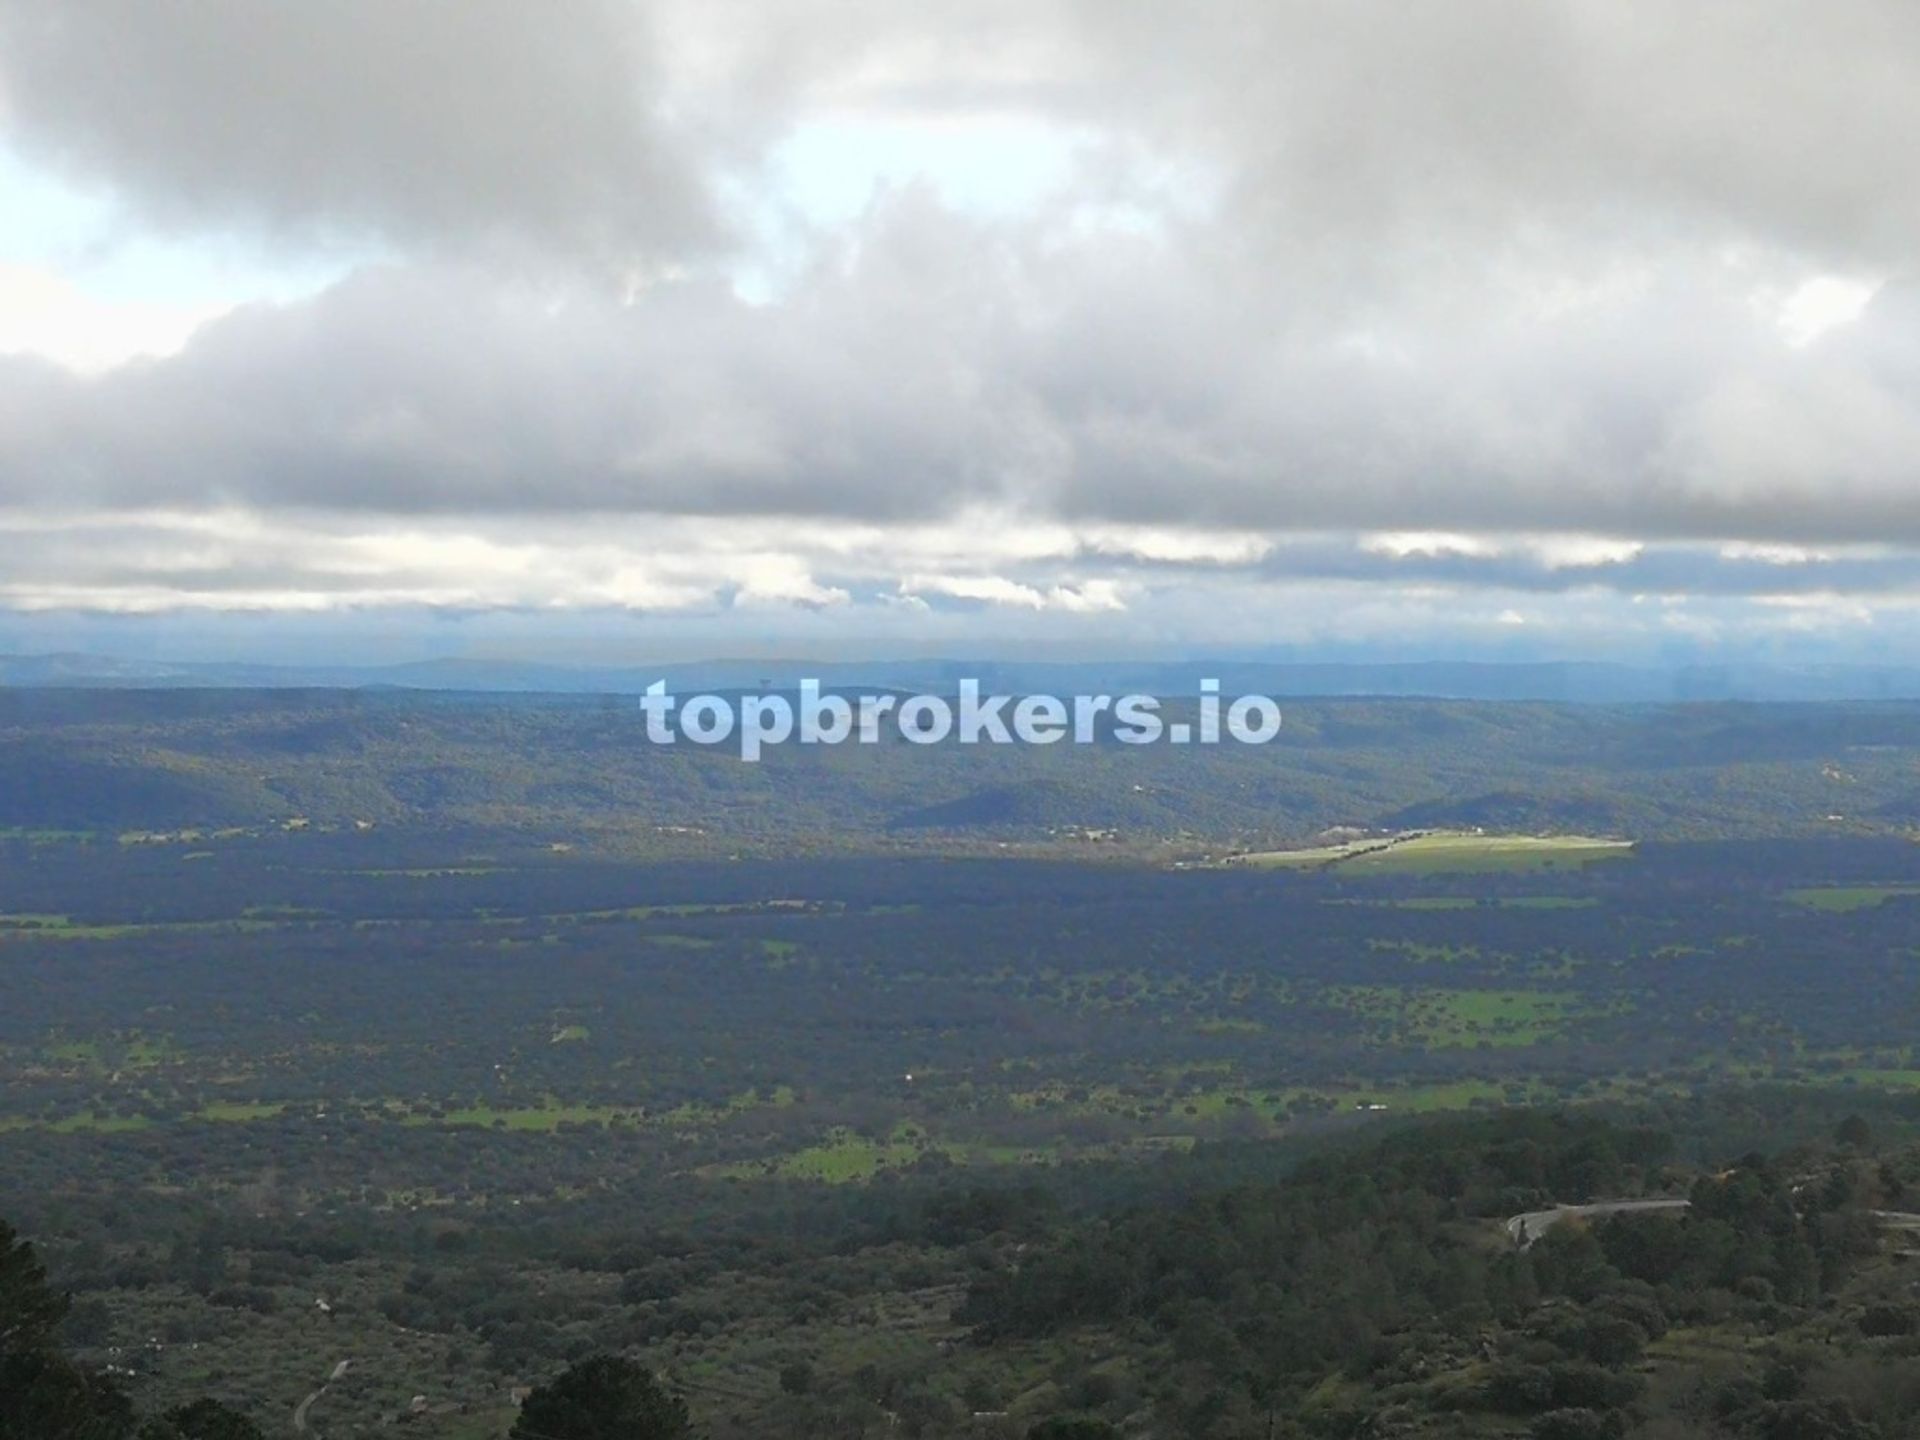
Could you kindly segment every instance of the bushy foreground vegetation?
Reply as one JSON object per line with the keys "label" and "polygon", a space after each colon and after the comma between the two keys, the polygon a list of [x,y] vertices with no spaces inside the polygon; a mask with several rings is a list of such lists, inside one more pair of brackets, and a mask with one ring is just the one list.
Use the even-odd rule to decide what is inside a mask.
{"label": "bushy foreground vegetation", "polygon": [[[620,1214],[556,1204],[509,1213],[461,1205],[440,1216],[349,1213],[252,1219],[141,1206],[137,1216],[66,1204],[39,1242],[71,1304],[43,1281],[38,1255],[8,1234],[0,1258],[0,1436],[52,1440],[244,1440],[299,1416],[317,1434],[359,1433],[385,1423],[419,1436],[572,1440],[816,1436],[1345,1436],[1382,1434],[1892,1438],[1909,1434],[1920,1389],[1920,1308],[1908,1264],[1909,1205],[1920,1206],[1920,1109],[1872,1100],[1851,1115],[1826,1093],[1779,1090],[1618,1114],[1536,1111],[1355,1129],[1309,1141],[1220,1144],[1153,1162],[1086,1164],[984,1184],[969,1176],[903,1176],[868,1189],[710,1195],[675,1186]],[[200,1377],[222,1400],[179,1401],[149,1368],[139,1336],[162,1295],[193,1295],[236,1321],[154,1342],[219,1352]],[[297,1373],[302,1399],[278,1410],[228,1362],[324,1275],[332,1300],[300,1345],[266,1346],[261,1361]],[[1567,1220],[1517,1239],[1508,1219],[1561,1203],[1652,1196],[1687,1199],[1683,1209]],[[1764,1154],[1721,1152],[1754,1129],[1811,1137]]]}

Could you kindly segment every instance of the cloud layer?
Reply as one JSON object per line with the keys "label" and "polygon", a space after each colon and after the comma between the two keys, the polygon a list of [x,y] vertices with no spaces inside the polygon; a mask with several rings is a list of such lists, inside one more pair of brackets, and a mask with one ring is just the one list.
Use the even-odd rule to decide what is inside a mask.
{"label": "cloud layer", "polygon": [[[1920,14],[1899,1],[1632,8],[1598,0],[1212,4],[1193,11],[1119,0],[929,6],[592,1],[555,12],[499,0],[311,6],[0,0],[0,143],[21,165],[111,197],[114,243],[155,233],[292,257],[348,256],[341,279],[297,301],[241,304],[164,344],[165,295],[123,302],[127,360],[0,316],[0,602],[18,608],[612,607],[908,617],[957,607],[1052,615],[1065,627],[1150,615],[1202,642],[1224,594],[1314,586],[1316,615],[1453,594],[1524,624],[1544,596],[1569,636],[1583,595],[1608,614],[1744,601],[1751,624],[1872,623],[1920,592],[1920,297],[1912,255],[1920,217]],[[970,185],[859,170],[860,137],[901,137],[972,161]],[[1065,157],[1042,193],[990,193],[1023,147]],[[795,139],[846,136],[847,174],[795,173]],[[112,333],[113,300],[78,294],[65,313]],[[851,215],[817,202],[828,182],[867,195]]]}

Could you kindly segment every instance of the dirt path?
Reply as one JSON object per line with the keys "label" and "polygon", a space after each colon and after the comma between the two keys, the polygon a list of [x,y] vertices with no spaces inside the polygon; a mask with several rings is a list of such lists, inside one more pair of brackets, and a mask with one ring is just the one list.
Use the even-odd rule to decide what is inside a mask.
{"label": "dirt path", "polygon": [[350,1360],[342,1359],[335,1365],[328,1378],[318,1389],[308,1395],[296,1406],[293,1416],[293,1427],[296,1433],[307,1433],[308,1413],[313,1404],[323,1396],[331,1384],[341,1379],[347,1372],[351,1364]]}
{"label": "dirt path", "polygon": [[[1552,1227],[1569,1218],[1603,1216],[1626,1213],[1685,1211],[1691,1203],[1686,1199],[1641,1199],[1633,1200],[1601,1201],[1578,1205],[1568,1205],[1518,1214],[1507,1219],[1503,1224],[1510,1238],[1522,1249],[1527,1249]],[[1874,1210],[1867,1212],[1884,1226],[1894,1229],[1920,1229],[1920,1213]]]}
{"label": "dirt path", "polygon": [[1515,1215],[1504,1222],[1507,1233],[1521,1249],[1527,1249],[1550,1229],[1568,1218],[1602,1216],[1624,1213],[1674,1211],[1687,1209],[1691,1202],[1682,1198],[1602,1201],[1578,1205],[1567,1205]]}

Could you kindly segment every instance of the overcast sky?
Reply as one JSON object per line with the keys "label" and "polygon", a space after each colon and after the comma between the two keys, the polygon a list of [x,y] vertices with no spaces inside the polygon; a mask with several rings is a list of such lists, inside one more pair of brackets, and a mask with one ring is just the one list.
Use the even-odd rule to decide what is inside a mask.
{"label": "overcast sky", "polygon": [[1907,0],[1340,0],[1173,4],[1160,0],[659,0],[0,1],[0,598],[11,636],[87,614],[439,622],[672,639],[718,651],[768,645],[1041,643],[1104,649],[1280,645],[1559,656],[1653,654],[1712,645],[1920,659],[1920,7]]}

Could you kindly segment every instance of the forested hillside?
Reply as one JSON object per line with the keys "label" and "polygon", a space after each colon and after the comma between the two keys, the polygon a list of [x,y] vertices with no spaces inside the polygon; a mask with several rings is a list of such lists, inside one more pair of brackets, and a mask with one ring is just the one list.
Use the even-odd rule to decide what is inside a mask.
{"label": "forested hillside", "polygon": [[1920,706],[1906,704],[1599,706],[1411,700],[1303,700],[1286,704],[1283,730],[1268,746],[939,745],[774,746],[758,764],[740,764],[736,748],[649,744],[632,697],[477,695],[388,691],[0,691],[0,827],[42,831],[116,832],[295,825],[461,827],[544,833],[557,842],[611,846],[623,853],[960,848],[1007,842],[1186,853],[1300,841],[1330,827],[1549,830],[1654,838],[1904,833],[1920,813]]}

